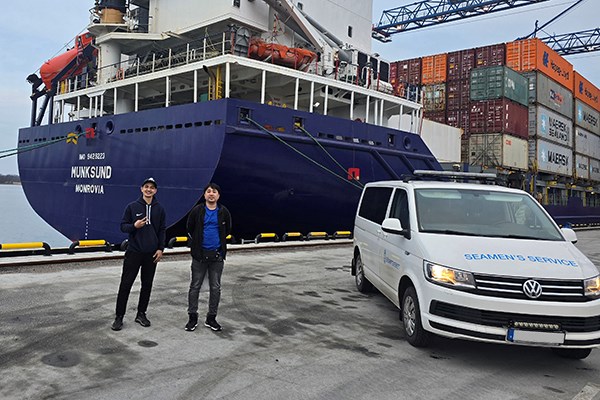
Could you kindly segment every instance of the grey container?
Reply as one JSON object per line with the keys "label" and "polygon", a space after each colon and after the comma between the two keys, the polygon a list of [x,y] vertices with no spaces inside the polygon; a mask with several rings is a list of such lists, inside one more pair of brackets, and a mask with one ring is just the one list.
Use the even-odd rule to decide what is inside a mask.
{"label": "grey container", "polygon": [[538,171],[562,175],[571,176],[573,175],[573,150],[541,139],[529,139],[529,160],[532,164],[531,166]]}
{"label": "grey container", "polygon": [[523,105],[528,105],[528,79],[510,68],[505,66],[489,66],[491,67],[476,68],[471,70],[470,91],[470,99],[474,101],[482,100],[495,99],[505,97]]}
{"label": "grey container", "polygon": [[574,120],[575,124],[593,133],[600,135],[600,112],[594,109],[580,100],[575,98]]}
{"label": "grey container", "polygon": [[539,71],[533,71],[522,74],[529,79],[529,103],[538,103],[569,118],[572,118],[573,110],[573,93],[563,86],[557,83]]}
{"label": "grey container", "polygon": [[534,104],[529,106],[529,120],[528,122],[529,136],[539,138],[553,142],[569,148],[573,148],[574,136],[573,123],[570,119],[539,104]]}

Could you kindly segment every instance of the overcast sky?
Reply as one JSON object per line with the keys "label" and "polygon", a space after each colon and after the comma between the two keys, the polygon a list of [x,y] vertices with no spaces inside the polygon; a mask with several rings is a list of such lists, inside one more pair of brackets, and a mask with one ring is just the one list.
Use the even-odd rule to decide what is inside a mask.
{"label": "overcast sky", "polygon": [[[25,79],[29,74],[37,71],[43,62],[62,52],[64,47],[79,33],[85,29],[89,21],[89,10],[95,5],[93,0],[29,0],[10,3],[10,7],[3,7],[3,22],[0,26],[0,46],[3,58],[0,64],[0,151],[15,148],[17,144],[18,129],[29,125],[31,111],[30,88]],[[394,35],[391,43],[374,42],[372,50],[392,61],[512,41],[533,31],[536,19],[542,25],[572,4],[574,0],[549,0],[537,5],[528,6],[484,16]],[[598,0],[586,0],[579,6],[545,29],[547,35],[567,33],[596,28],[600,25],[597,9]],[[582,75],[600,88],[600,51],[567,57]],[[410,4],[417,1],[395,0],[374,0],[373,11],[373,23],[378,23],[382,10]],[[0,174],[14,174],[18,173],[16,157],[0,158]],[[538,36],[547,36],[543,33]]]}

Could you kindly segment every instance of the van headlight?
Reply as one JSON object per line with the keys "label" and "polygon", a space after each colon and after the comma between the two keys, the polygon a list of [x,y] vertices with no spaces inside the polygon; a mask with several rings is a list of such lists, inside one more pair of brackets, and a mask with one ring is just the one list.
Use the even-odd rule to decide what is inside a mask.
{"label": "van headlight", "polygon": [[585,296],[592,297],[596,297],[600,296],[600,275],[585,280],[584,283],[584,292]]}
{"label": "van headlight", "polygon": [[426,279],[430,282],[456,288],[457,289],[475,289],[475,282],[472,273],[439,265],[424,260],[424,271]]}

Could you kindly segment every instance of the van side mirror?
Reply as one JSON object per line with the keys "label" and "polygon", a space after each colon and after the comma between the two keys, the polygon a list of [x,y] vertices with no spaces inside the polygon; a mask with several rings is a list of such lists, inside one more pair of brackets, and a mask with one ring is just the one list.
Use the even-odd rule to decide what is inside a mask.
{"label": "van side mirror", "polygon": [[577,240],[577,236],[574,230],[569,228],[561,228],[561,232],[567,241],[569,241],[572,243],[577,243],[578,239]]}
{"label": "van side mirror", "polygon": [[406,239],[410,239],[411,237],[410,231],[406,229],[403,229],[400,220],[395,218],[385,218],[382,224],[382,230],[387,233],[396,234],[404,236]]}

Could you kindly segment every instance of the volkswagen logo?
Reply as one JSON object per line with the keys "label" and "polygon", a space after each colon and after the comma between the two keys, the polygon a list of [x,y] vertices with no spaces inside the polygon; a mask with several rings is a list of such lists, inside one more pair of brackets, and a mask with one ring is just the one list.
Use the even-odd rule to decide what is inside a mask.
{"label": "volkswagen logo", "polygon": [[531,279],[526,281],[523,285],[523,291],[525,295],[532,299],[536,299],[540,297],[542,293],[542,287],[540,283],[534,280],[531,280]]}

